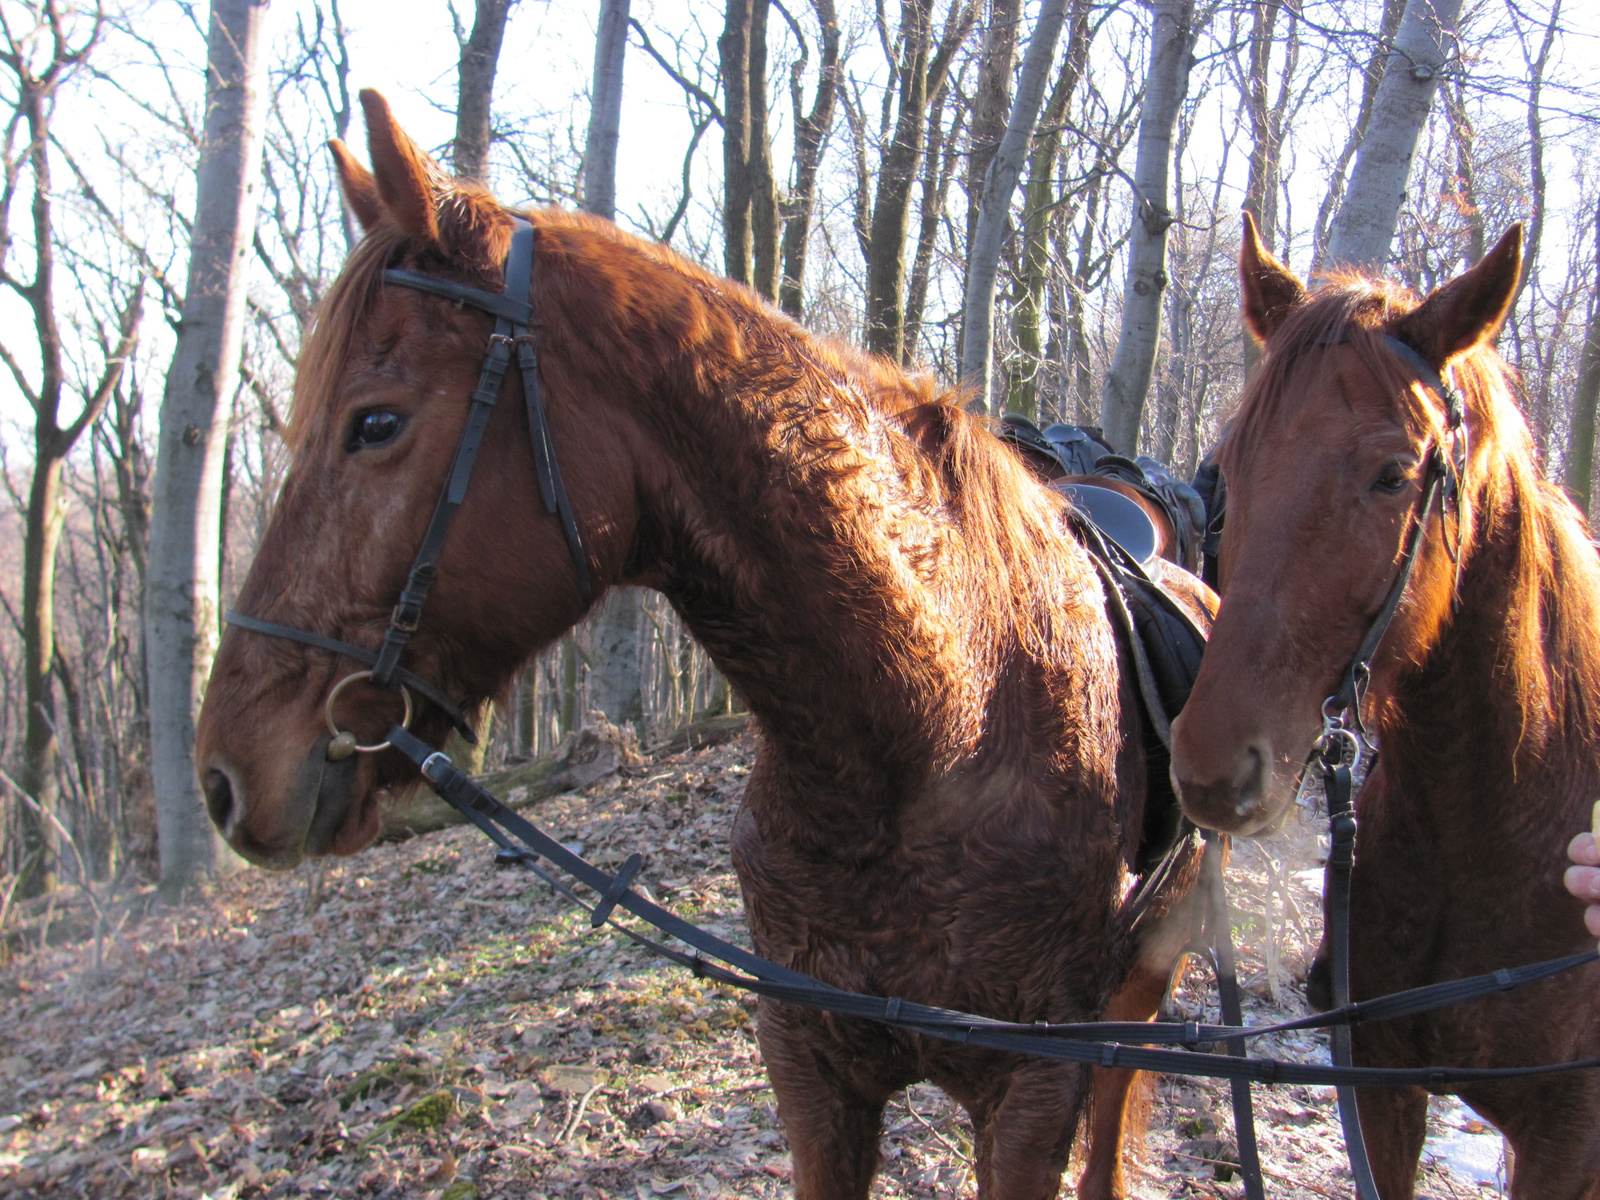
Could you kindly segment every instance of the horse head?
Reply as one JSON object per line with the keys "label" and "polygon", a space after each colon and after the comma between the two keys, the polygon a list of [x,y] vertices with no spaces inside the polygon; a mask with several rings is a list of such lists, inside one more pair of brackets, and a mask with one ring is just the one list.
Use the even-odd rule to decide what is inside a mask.
{"label": "horse head", "polygon": [[[1462,558],[1472,554],[1475,526],[1489,519],[1475,489],[1497,447],[1497,429],[1525,425],[1495,415],[1506,388],[1492,384],[1505,371],[1491,345],[1515,297],[1521,262],[1521,228],[1512,228],[1479,264],[1420,301],[1403,288],[1351,275],[1336,276],[1313,294],[1264,248],[1248,215],[1240,261],[1244,321],[1266,350],[1221,452],[1229,499],[1221,547],[1221,607],[1193,693],[1173,729],[1172,778],[1185,812],[1202,826],[1245,835],[1271,832],[1287,814],[1299,769],[1320,733],[1325,699],[1335,697],[1382,613],[1412,544],[1417,544],[1414,567],[1354,697],[1380,729],[1398,680],[1426,660],[1451,615]],[[1454,407],[1441,377],[1455,376],[1465,410]]]}
{"label": "horse head", "polygon": [[[496,325],[495,316],[395,279],[424,277],[499,296],[514,217],[478,188],[453,181],[399,129],[380,95],[363,92],[373,170],[365,169],[336,141],[332,148],[344,196],[366,232],[326,297],[300,359],[288,435],[293,460],[236,607],[247,623],[230,625],[222,638],[197,728],[196,762],[210,815],[237,851],[259,864],[287,868],[307,854],[351,853],[376,837],[384,794],[416,778],[398,752],[330,753],[333,725],[371,746],[403,714],[400,694],[359,679],[362,661],[260,627],[314,634],[372,652],[381,643],[446,484]],[[469,712],[504,689],[519,663],[580,619],[586,603],[577,568],[582,561],[599,588],[621,577],[637,522],[638,430],[620,397],[628,386],[630,362],[611,362],[611,373],[584,369],[569,342],[593,335],[580,314],[557,329],[543,315],[560,303],[561,271],[542,262],[534,272],[532,329],[549,347],[541,366],[550,440],[559,451],[583,551],[571,551],[561,523],[542,502],[515,353],[488,418],[467,491],[441,544],[427,609],[403,653],[402,668]],[[611,235],[599,222],[563,215],[552,247],[540,244],[541,259]],[[439,704],[415,695],[415,732],[438,745],[451,721]]]}

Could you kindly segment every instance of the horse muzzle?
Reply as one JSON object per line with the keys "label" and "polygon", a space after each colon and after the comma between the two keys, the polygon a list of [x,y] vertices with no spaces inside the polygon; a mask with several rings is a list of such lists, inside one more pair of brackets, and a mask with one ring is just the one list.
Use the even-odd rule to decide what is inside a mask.
{"label": "horse muzzle", "polygon": [[1181,715],[1173,727],[1173,748],[1170,780],[1185,815],[1200,827],[1242,836],[1262,836],[1275,831],[1282,823],[1289,806],[1276,794],[1271,747],[1262,741],[1248,743],[1231,756],[1185,754]]}
{"label": "horse muzzle", "polygon": [[377,797],[358,797],[360,758],[350,756],[331,762],[326,751],[331,735],[325,733],[314,742],[299,765],[290,769],[277,785],[251,791],[242,772],[220,756],[202,766],[201,780],[206,806],[213,822],[233,849],[250,862],[266,868],[284,870],[294,867],[304,858],[351,852],[369,843],[377,833]]}

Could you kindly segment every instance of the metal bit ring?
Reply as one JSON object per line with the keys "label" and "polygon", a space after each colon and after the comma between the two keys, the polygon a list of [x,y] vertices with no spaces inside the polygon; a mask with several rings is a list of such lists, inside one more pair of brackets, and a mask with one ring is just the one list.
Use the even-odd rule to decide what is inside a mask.
{"label": "metal bit ring", "polygon": [[[356,753],[375,753],[389,748],[391,744],[388,740],[372,745],[362,745],[357,743],[353,734],[339,728],[334,718],[334,706],[340,693],[351,683],[372,677],[372,670],[361,670],[348,675],[332,688],[325,703],[325,721],[332,737],[326,752],[330,761],[339,761]],[[413,716],[413,701],[409,691],[403,684],[399,686],[404,706],[404,712],[400,724],[401,728],[408,729]]]}

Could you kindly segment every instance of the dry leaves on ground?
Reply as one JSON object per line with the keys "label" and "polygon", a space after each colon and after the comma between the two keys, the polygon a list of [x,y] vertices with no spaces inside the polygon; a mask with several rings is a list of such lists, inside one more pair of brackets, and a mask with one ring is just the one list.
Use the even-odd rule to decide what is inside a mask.
{"label": "dry leaves on ground", "polygon": [[[790,1163],[754,1039],[752,999],[654,960],[613,933],[598,933],[526,873],[494,869],[490,849],[472,829],[455,829],[283,877],[249,869],[218,884],[202,904],[128,923],[97,959],[89,944],[33,952],[0,972],[0,1194],[19,1196],[273,1198],[290,1196],[488,1198],[788,1196]],[[745,941],[726,839],[753,754],[748,739],[662,758],[543,805],[537,819],[602,866],[640,850],[654,897],[713,931]],[[1264,850],[1245,848],[1235,858],[1249,1020],[1264,1021],[1304,1010],[1289,974],[1303,966],[1320,924],[1314,897]],[[1129,1175],[1139,1197],[1241,1195],[1225,1086],[1165,1077],[1158,1082],[1149,1143]],[[936,1088],[919,1085],[896,1099],[886,1116],[878,1197],[973,1196],[970,1125]],[[1349,1193],[1331,1098],[1316,1089],[1256,1089],[1271,1195],[1297,1199]],[[1186,1015],[1215,1014],[1214,999],[1194,971],[1172,1001]],[[1258,1051],[1306,1058],[1324,1053],[1316,1039],[1285,1037]],[[1481,1194],[1430,1168],[1424,1195]],[[1264,898],[1270,893],[1284,937],[1271,937]]]}

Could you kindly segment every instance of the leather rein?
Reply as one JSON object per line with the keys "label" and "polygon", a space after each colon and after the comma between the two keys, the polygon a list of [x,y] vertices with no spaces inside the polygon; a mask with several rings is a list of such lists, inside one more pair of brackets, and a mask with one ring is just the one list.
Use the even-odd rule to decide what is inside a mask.
{"label": "leather rein", "polygon": [[541,496],[546,512],[559,519],[585,610],[593,602],[593,584],[586,555],[556,459],[542,394],[535,335],[528,333],[534,317],[530,296],[536,231],[527,219],[511,215],[513,234],[504,264],[505,288],[500,294],[401,269],[385,269],[383,282],[422,291],[489,314],[496,320],[448,476],[376,653],[335,638],[228,610],[226,622],[265,635],[288,639],[364,663],[366,668],[343,677],[329,692],[323,709],[331,737],[325,753],[334,762],[356,753],[374,753],[390,748],[392,740],[361,746],[353,734],[339,729],[334,714],[334,702],[347,686],[362,679],[377,687],[400,691],[406,709],[400,728],[410,728],[413,690],[437,706],[466,741],[476,745],[476,736],[462,710],[437,687],[399,666],[399,661],[418,625],[430,590],[438,575],[438,563],[452,520],[464,500],[490,417],[498,399],[514,353],[519,367],[528,427]]}

